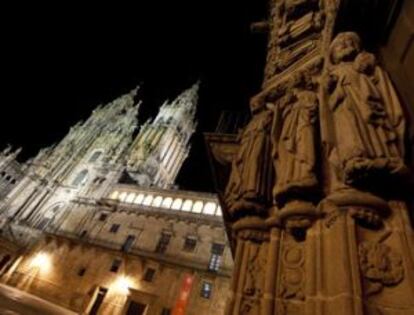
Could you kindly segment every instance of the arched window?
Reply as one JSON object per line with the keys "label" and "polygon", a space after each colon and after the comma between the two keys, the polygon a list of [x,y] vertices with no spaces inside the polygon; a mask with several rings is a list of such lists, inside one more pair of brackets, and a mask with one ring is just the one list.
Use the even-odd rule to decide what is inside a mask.
{"label": "arched window", "polygon": [[217,205],[213,202],[209,202],[205,204],[203,211],[204,214],[213,215],[215,214],[216,206]]}
{"label": "arched window", "polygon": [[170,197],[168,197],[164,199],[161,206],[165,208],[170,208],[173,201],[174,200]]}
{"label": "arched window", "polygon": [[156,207],[160,207],[162,203],[163,199],[161,196],[157,196],[154,200],[153,199],[152,206]]}
{"label": "arched window", "polygon": [[173,203],[171,208],[175,210],[179,210],[181,207],[182,203],[182,199],[178,198],[176,199],[175,199]]}
{"label": "arched window", "polygon": [[48,219],[52,219],[56,214],[59,209],[63,206],[62,204],[58,204],[56,205],[55,205],[49,209],[45,212],[44,217]]}
{"label": "arched window", "polygon": [[196,202],[195,202],[193,207],[192,212],[197,213],[201,213],[203,207],[203,203],[202,201],[198,201]]}
{"label": "arched window", "polygon": [[122,192],[121,194],[120,192],[119,199],[121,202],[124,202],[127,196],[127,193],[126,192]]}
{"label": "arched window", "polygon": [[89,162],[94,162],[98,160],[102,153],[102,151],[95,151],[92,155],[89,160]]}
{"label": "arched window", "polygon": [[111,195],[110,194],[110,199],[117,199],[119,194],[119,192],[117,191],[113,191]]}
{"label": "arched window", "polygon": [[153,196],[151,195],[149,195],[145,197],[143,204],[147,206],[151,205],[153,198]]}
{"label": "arched window", "polygon": [[86,170],[83,170],[79,173],[78,174],[72,183],[73,186],[77,186],[84,185],[86,183],[88,174],[88,170],[84,169]]}
{"label": "arched window", "polygon": [[182,208],[183,211],[191,211],[192,205],[193,205],[193,201],[191,200],[185,200],[185,201]]}
{"label": "arched window", "polygon": [[128,195],[126,199],[127,204],[128,203],[132,203],[134,200],[136,195],[134,194],[136,193],[132,193],[128,194]]}
{"label": "arched window", "polygon": [[144,194],[139,194],[136,198],[134,202],[136,204],[142,204],[142,203],[144,199]]}

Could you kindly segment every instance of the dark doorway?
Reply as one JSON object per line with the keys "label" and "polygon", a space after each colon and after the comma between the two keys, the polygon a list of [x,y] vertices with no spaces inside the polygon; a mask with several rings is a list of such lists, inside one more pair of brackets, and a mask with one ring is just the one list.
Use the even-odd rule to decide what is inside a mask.
{"label": "dark doorway", "polygon": [[128,308],[127,313],[126,315],[145,315],[146,305],[142,304],[132,301],[131,301]]}
{"label": "dark doorway", "polygon": [[105,296],[107,292],[107,290],[106,288],[102,288],[100,287],[92,307],[89,313],[89,315],[97,315],[100,307],[101,306]]}

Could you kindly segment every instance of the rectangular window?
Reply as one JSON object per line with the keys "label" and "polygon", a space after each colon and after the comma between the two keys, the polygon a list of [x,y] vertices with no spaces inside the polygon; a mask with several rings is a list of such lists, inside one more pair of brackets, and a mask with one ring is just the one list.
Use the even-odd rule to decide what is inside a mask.
{"label": "rectangular window", "polygon": [[78,272],[78,276],[83,277],[86,272],[86,268],[84,267],[83,267],[79,269]]}
{"label": "rectangular window", "polygon": [[100,213],[99,220],[100,221],[105,221],[107,219],[108,215],[109,214],[103,213],[101,215]]}
{"label": "rectangular window", "polygon": [[163,232],[159,240],[155,251],[158,253],[165,253],[165,251],[166,251],[171,238],[171,235],[172,234]]}
{"label": "rectangular window", "polygon": [[171,309],[169,308],[163,308],[161,314],[162,315],[171,315]]}
{"label": "rectangular window", "polygon": [[111,234],[112,233],[116,233],[119,229],[120,225],[118,224],[113,224],[110,229]]}
{"label": "rectangular window", "polygon": [[210,271],[215,271],[215,272],[219,270],[221,263],[222,257],[224,250],[224,245],[222,244],[213,243],[212,246],[211,250],[211,254],[208,269]]}
{"label": "rectangular window", "polygon": [[116,273],[119,269],[121,265],[122,261],[123,260],[118,259],[114,259],[110,269],[110,271]]}
{"label": "rectangular window", "polygon": [[148,282],[152,282],[154,278],[155,272],[156,272],[155,269],[151,268],[147,268],[149,269],[146,269],[143,279],[144,281]]}
{"label": "rectangular window", "polygon": [[197,241],[195,237],[191,237],[187,236],[185,240],[183,250],[187,252],[194,252],[194,251],[196,247]]}
{"label": "rectangular window", "polygon": [[204,281],[202,283],[200,295],[201,297],[206,299],[210,299],[212,292],[212,283]]}
{"label": "rectangular window", "polygon": [[133,244],[135,240],[135,236],[133,235],[128,235],[122,247],[122,251],[127,252],[129,251]]}
{"label": "rectangular window", "polygon": [[87,235],[87,230],[83,230],[80,234],[79,236],[81,239],[86,237]]}

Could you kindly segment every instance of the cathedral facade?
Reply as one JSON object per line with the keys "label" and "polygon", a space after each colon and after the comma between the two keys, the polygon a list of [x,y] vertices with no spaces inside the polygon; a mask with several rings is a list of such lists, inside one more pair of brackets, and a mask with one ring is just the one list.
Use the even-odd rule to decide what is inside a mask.
{"label": "cathedral facade", "polygon": [[214,194],[177,190],[174,185],[175,179],[189,152],[191,135],[195,132],[198,82],[192,87],[185,91],[172,102],[164,102],[154,120],[148,120],[138,129],[138,113],[141,102],[136,100],[138,88],[104,106],[98,106],[86,121],[77,123],[59,144],[41,150],[36,157],[22,164],[15,160],[18,153],[7,149],[1,154],[0,169],[1,200],[0,207],[1,248],[0,269],[1,281],[82,314],[219,314],[224,308],[232,265],[231,253],[227,243],[218,200]]}

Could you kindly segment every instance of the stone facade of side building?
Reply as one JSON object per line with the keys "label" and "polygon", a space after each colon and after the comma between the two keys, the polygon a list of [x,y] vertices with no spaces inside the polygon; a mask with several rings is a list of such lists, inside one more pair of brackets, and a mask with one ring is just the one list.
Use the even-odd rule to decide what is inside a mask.
{"label": "stone facade of side building", "polygon": [[140,102],[136,102],[137,89],[104,106],[98,107],[86,121],[76,124],[60,143],[40,151],[36,157],[22,164],[22,176],[1,201],[0,273],[2,281],[82,314],[220,314],[224,308],[230,281],[232,261],[217,197],[213,194],[183,191],[174,188],[175,178],[189,151],[189,143],[195,124],[198,83],[170,103],[166,102],[155,119],[146,123],[138,130],[137,114]]}

